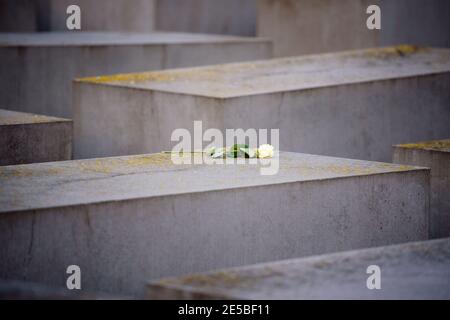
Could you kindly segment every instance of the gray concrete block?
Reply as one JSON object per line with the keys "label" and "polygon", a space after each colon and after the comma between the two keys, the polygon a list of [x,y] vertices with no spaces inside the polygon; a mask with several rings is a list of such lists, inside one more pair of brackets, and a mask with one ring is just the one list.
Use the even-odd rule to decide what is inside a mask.
{"label": "gray concrete block", "polygon": [[155,8],[154,0],[134,0],[130,2],[129,0],[69,0],[37,0],[43,3],[50,2],[46,11],[41,13],[47,21],[48,25],[46,31],[67,31],[66,22],[67,17],[66,10],[69,5],[78,5],[81,10],[81,23],[82,31],[108,31],[131,32],[149,32],[154,29],[155,19]]}
{"label": "gray concrete block", "polygon": [[392,144],[432,139],[450,135],[450,50],[417,48],[410,45],[385,48],[277,59],[263,61],[105,77],[80,79],[74,83],[74,113],[75,125],[74,158],[81,158],[153,152],[172,149],[171,134],[177,128],[193,129],[193,120],[203,120],[203,129],[216,128],[223,130],[230,128],[280,128],[280,150],[380,161],[392,161]]}
{"label": "gray concrete block", "polygon": [[256,0],[229,0],[225,1],[221,0],[157,0],[155,12],[156,29],[160,30],[173,31],[210,33],[240,35],[243,36],[255,36],[256,32]]}
{"label": "gray concrete block", "polygon": [[103,74],[172,68],[268,58],[271,57],[271,43],[267,40],[251,38],[211,35],[154,32],[146,34],[136,33],[111,33],[81,32],[69,33],[54,33],[24,34],[0,34],[0,58],[2,65],[0,72],[0,104],[9,107],[16,107],[15,111],[22,111],[66,117],[71,117],[71,80],[77,77],[92,76]]}
{"label": "gray concrete block", "polygon": [[0,300],[120,300],[127,300],[131,297],[109,295],[100,293],[95,293],[76,290],[70,290],[61,288],[57,288],[31,282],[8,280],[0,280]]}
{"label": "gray concrete block", "polygon": [[399,145],[394,146],[393,159],[394,163],[415,165],[427,167],[431,168],[431,194],[430,199],[431,203],[430,214],[430,237],[435,238],[450,237],[450,139],[445,140],[441,140]]}
{"label": "gray concrete block", "polygon": [[[450,47],[450,3],[446,0],[431,0],[427,1],[419,0],[320,0],[257,0],[257,34],[274,40],[274,56],[290,56],[294,55],[337,51],[410,43],[421,46]],[[369,16],[366,12],[369,5],[378,5],[381,10],[381,30],[369,30],[365,24]]]}
{"label": "gray concrete block", "polygon": [[[319,256],[267,263],[186,276],[178,278],[171,278],[150,282],[147,289],[147,296],[151,299],[216,299],[273,300],[284,299],[288,300],[317,299],[450,299],[450,239],[419,242]],[[365,272],[370,265],[380,266],[381,289],[367,289],[366,280],[370,275]]]}
{"label": "gray concrete block", "polygon": [[38,15],[37,2],[34,0],[0,0],[0,32],[33,32],[37,30],[38,24]]}
{"label": "gray concrete block", "polygon": [[429,187],[429,170],[423,168],[292,153],[280,153],[280,157],[268,161],[279,161],[279,173],[268,177],[260,174],[261,164],[222,164],[174,165],[167,154],[156,154],[1,167],[0,172],[0,278],[32,281],[55,286],[65,286],[67,266],[75,264],[81,268],[83,290],[136,295],[144,294],[145,281],[165,277],[289,258],[427,239],[428,235]]}
{"label": "gray concrete block", "polygon": [[131,2],[127,0],[67,0],[0,0],[0,32],[24,32],[47,31],[68,31],[66,21],[69,16],[66,12],[69,5],[78,5],[81,10],[81,31],[110,31],[133,32],[149,32],[154,29],[155,17],[155,9],[153,0],[134,0]]}
{"label": "gray concrete block", "polygon": [[71,120],[26,113],[16,112],[0,109],[0,166],[43,162],[67,160],[71,160],[72,150],[72,143],[73,125]]}

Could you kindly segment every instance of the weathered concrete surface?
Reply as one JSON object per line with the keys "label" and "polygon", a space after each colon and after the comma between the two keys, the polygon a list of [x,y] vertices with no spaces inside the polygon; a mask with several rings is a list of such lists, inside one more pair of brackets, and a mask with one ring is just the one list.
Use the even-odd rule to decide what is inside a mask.
{"label": "weathered concrete surface", "polygon": [[137,295],[143,294],[146,280],[235,266],[359,248],[428,239],[429,170],[422,168],[282,152],[279,159],[275,158],[267,161],[279,161],[280,169],[277,175],[267,176],[260,175],[260,164],[173,165],[167,154],[159,154],[1,167],[0,175],[0,278],[33,281],[56,286],[65,286],[67,265],[80,265],[84,290]]}
{"label": "weathered concrete surface", "polygon": [[37,2],[34,0],[0,0],[0,32],[31,32],[36,31],[39,23],[38,20],[38,11]]}
{"label": "weathered concrete surface", "polygon": [[160,30],[173,31],[210,33],[240,35],[243,36],[255,36],[256,32],[256,0],[229,0],[225,1],[221,0],[157,0],[155,12],[156,29]]}
{"label": "weathered concrete surface", "polygon": [[119,300],[127,300],[131,298],[129,297],[108,295],[108,294],[86,292],[82,290],[71,290],[46,286],[38,283],[19,281],[0,280],[0,300]]}
{"label": "weathered concrete surface", "polygon": [[277,1],[271,0],[257,0],[257,34],[263,34],[274,41],[274,53],[276,57],[356,49],[378,46],[378,31],[367,30],[366,23],[367,16],[365,12],[368,5],[378,1],[366,0],[342,0],[338,1],[332,0],[281,0]]}
{"label": "weathered concrete surface", "polygon": [[271,44],[268,40],[226,36],[158,32],[145,34],[137,33],[99,33],[91,32],[57,33],[23,34],[0,34],[0,57],[2,64],[0,71],[0,104],[18,108],[15,110],[66,117],[71,117],[71,82],[75,77],[92,76],[120,72],[129,72],[202,65],[226,62],[254,60],[271,57]]}
{"label": "weathered concrete surface", "polygon": [[430,214],[430,237],[435,238],[450,237],[450,139],[442,140],[423,142],[411,144],[406,144],[394,146],[393,161],[395,163],[415,165],[427,167],[431,168],[431,186],[430,199],[431,203]]}
{"label": "weathered concrete surface", "polygon": [[154,0],[94,0],[39,0],[41,3],[50,2],[46,18],[48,22],[48,29],[44,31],[67,31],[66,22],[67,17],[66,10],[68,6],[74,4],[80,7],[82,14],[82,31],[109,31],[132,32],[149,32],[154,29],[155,19],[155,15]]}
{"label": "weathered concrete surface", "polygon": [[[392,45],[400,43],[411,43],[423,46],[450,47],[450,3],[446,0],[338,0],[258,0],[257,34],[274,40],[274,56],[291,56],[295,55],[326,52]],[[369,30],[365,24],[369,16],[366,12],[369,5],[378,5],[381,9],[381,30]]]}
{"label": "weathered concrete surface", "polygon": [[[268,263],[187,276],[167,279],[152,282],[148,285],[147,296],[152,299],[257,299],[261,300],[294,299],[450,299],[450,239],[419,242],[312,257]],[[366,272],[369,265],[378,265],[381,270],[381,290],[367,290],[366,281],[369,276]]]}
{"label": "weathered concrete surface", "polygon": [[192,129],[194,120],[203,120],[203,128],[244,128],[280,128],[280,149],[299,152],[381,161],[392,161],[392,144],[432,139],[450,135],[450,50],[416,48],[411,45],[386,48],[268,60],[264,61],[155,72],[81,79],[74,83],[74,109],[75,129],[74,158],[145,153],[171,149],[174,145],[170,140],[172,132],[178,128]]}
{"label": "weathered concrete surface", "polygon": [[78,5],[81,10],[81,23],[82,31],[111,31],[134,32],[149,32],[153,30],[155,21],[154,17],[155,11],[153,0],[134,0],[130,2],[129,0],[85,0],[0,0],[0,32],[23,32],[46,31],[68,31],[66,21],[69,16],[66,12],[69,5]]}
{"label": "weathered concrete surface", "polygon": [[0,109],[0,166],[53,161],[70,160],[72,153],[72,143],[73,125],[72,120],[11,111]]}

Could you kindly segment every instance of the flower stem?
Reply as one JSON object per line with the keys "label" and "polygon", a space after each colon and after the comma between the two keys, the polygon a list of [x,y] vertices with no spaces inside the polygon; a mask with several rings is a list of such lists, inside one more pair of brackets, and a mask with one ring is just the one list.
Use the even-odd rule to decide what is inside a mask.
{"label": "flower stem", "polygon": [[163,151],[160,153],[167,154],[178,154],[182,153],[181,154],[185,153],[192,154],[203,154],[207,152],[203,151],[182,151],[178,152],[174,151]]}

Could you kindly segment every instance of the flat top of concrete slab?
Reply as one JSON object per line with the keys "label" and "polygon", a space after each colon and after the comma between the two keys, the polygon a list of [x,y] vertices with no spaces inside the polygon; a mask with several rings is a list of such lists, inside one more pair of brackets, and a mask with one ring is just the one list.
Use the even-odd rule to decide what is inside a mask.
{"label": "flat top of concrete slab", "polygon": [[[93,203],[209,191],[305,181],[321,180],[406,171],[425,170],[430,169],[392,164],[362,161],[303,154],[281,152],[279,158],[263,159],[255,164],[190,164],[174,164],[169,154],[155,154],[46,163],[0,167],[0,212],[5,212]],[[279,161],[279,170],[277,174],[269,176],[261,174],[260,167],[270,165],[275,166],[275,161]]]}
{"label": "flat top of concrete slab", "polygon": [[43,32],[41,33],[0,33],[0,47],[33,46],[93,46],[116,45],[154,45],[177,44],[207,43],[234,42],[258,42],[263,41],[268,42],[268,39],[246,37],[191,33],[165,32],[137,33],[97,32]]}
{"label": "flat top of concrete slab", "polygon": [[76,81],[107,85],[136,88],[142,89],[220,98],[229,98],[249,95],[300,90],[354,83],[391,79],[446,72],[450,72],[450,50],[444,49],[419,48],[404,45],[403,46],[375,49],[370,49],[337,53],[275,59],[253,62],[236,63],[202,67],[117,75],[85,78]]}
{"label": "flat top of concrete slab", "polygon": [[[157,294],[159,288],[164,288],[191,293],[201,294],[211,298],[268,299],[450,299],[450,239],[412,243],[347,252],[261,264],[175,278],[152,281],[149,285],[152,294]],[[381,272],[381,290],[367,290],[366,282],[369,275],[365,272],[370,265],[380,266]]]}
{"label": "flat top of concrete slab", "polygon": [[415,149],[428,150],[442,152],[450,153],[450,139],[446,139],[442,140],[438,140],[421,142],[408,144],[403,144],[395,145],[395,147],[400,148],[411,149]]}
{"label": "flat top of concrete slab", "polygon": [[8,110],[0,109],[0,126],[5,125],[31,124],[43,123],[58,122],[70,122],[73,120],[42,115],[12,111]]}

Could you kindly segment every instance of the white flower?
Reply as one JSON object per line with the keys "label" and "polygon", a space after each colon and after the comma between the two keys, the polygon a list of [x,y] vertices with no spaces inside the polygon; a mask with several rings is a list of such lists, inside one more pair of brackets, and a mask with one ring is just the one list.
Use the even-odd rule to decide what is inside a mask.
{"label": "white flower", "polygon": [[274,152],[274,148],[272,145],[268,144],[262,144],[257,150],[257,154],[258,158],[269,158],[273,157]]}
{"label": "white flower", "polygon": [[258,148],[250,148],[247,153],[250,159],[251,158],[256,158],[257,156]]}

